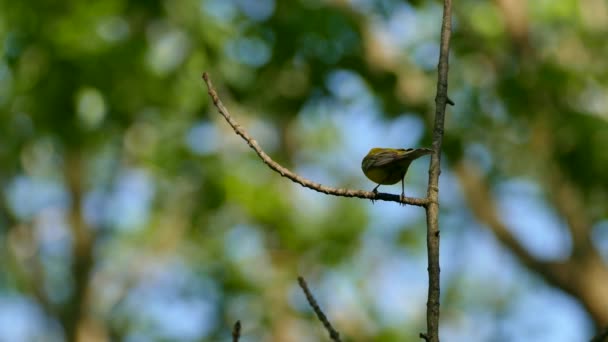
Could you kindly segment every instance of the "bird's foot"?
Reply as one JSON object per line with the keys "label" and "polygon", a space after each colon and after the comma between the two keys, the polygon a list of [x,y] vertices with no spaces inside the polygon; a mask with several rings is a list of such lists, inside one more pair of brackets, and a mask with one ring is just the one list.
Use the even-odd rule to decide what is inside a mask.
{"label": "bird's foot", "polygon": [[[373,189],[372,192],[372,194],[373,192],[376,197],[378,193],[377,188],[377,187]],[[374,204],[374,203],[376,199],[374,198],[371,199],[372,204]]]}

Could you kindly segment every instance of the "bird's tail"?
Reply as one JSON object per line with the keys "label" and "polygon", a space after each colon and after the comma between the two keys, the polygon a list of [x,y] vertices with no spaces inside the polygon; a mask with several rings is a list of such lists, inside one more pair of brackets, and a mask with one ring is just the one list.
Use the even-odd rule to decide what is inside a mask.
{"label": "bird's tail", "polygon": [[406,159],[411,161],[416,159],[422,156],[433,153],[433,150],[428,148],[419,148],[409,151],[407,151],[400,156],[399,159]]}

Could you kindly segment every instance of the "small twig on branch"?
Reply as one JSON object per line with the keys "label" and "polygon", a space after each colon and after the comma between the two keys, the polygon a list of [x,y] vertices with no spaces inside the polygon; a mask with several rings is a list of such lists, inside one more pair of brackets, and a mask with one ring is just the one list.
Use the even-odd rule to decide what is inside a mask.
{"label": "small twig on branch", "polygon": [[237,320],[235,324],[234,325],[232,333],[233,341],[234,342],[238,342],[241,334],[241,325],[240,320]]}
{"label": "small twig on branch", "polygon": [[344,189],[325,186],[302,177],[282,166],[270,158],[253,138],[233,119],[229,112],[220,99],[206,71],[202,76],[208,88],[208,92],[214,104],[219,112],[233,129],[237,135],[241,136],[257,154],[267,166],[281,175],[303,186],[325,194],[347,197],[354,197],[375,200],[389,201],[423,207],[427,205],[428,201],[426,198],[416,198],[406,197],[401,199],[399,195],[384,193],[376,193],[369,191]]}
{"label": "small twig on branch", "polygon": [[322,323],[328,332],[332,340],[337,342],[341,341],[338,332],[334,329],[325,315],[320,308],[310,290],[302,276],[298,277],[298,282],[304,293],[311,307],[312,307],[318,318]]}

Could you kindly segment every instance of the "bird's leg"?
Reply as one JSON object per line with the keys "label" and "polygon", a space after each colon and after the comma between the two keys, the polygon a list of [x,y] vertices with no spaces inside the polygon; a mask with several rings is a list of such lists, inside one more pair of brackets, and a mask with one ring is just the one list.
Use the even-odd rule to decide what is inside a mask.
{"label": "bird's leg", "polygon": [[[378,191],[377,190],[380,185],[379,183],[372,191],[376,196],[378,193]],[[371,199],[373,205],[374,202],[374,199]]]}
{"label": "bird's leg", "polygon": [[403,201],[405,200],[404,185],[404,179],[405,175],[402,179],[402,192],[400,198],[401,202],[402,201],[400,204],[400,205],[404,205]]}

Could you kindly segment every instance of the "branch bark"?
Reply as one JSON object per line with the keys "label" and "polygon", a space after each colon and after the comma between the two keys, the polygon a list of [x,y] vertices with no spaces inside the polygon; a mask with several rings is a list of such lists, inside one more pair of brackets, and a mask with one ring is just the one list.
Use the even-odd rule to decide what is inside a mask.
{"label": "branch bark", "polygon": [[438,73],[437,92],[435,100],[436,107],[435,112],[435,119],[433,135],[433,152],[430,163],[427,196],[429,202],[426,207],[427,229],[427,246],[429,281],[427,305],[427,333],[421,335],[426,341],[435,342],[439,341],[439,337],[440,277],[439,255],[440,235],[438,219],[439,213],[439,182],[441,149],[444,131],[444,122],[446,105],[448,101],[447,88],[448,90],[449,47],[451,32],[451,0],[444,0],[444,8],[441,33],[440,52],[438,67]]}
{"label": "branch bark", "polygon": [[414,198],[408,197],[402,198],[398,195],[385,193],[376,193],[369,191],[345,189],[326,186],[307,179],[298,175],[290,170],[282,166],[268,156],[254,139],[233,119],[228,110],[219,98],[207,73],[205,72],[202,77],[208,88],[208,92],[214,104],[218,110],[235,132],[238,135],[245,140],[248,144],[257,154],[267,166],[281,175],[303,186],[319,192],[331,195],[346,197],[354,197],[375,200],[389,201],[423,207],[427,205],[428,200],[424,198]]}
{"label": "branch bark", "polygon": [[298,282],[304,293],[310,305],[320,321],[321,321],[328,333],[332,341],[339,342],[341,341],[338,331],[334,329],[324,313],[319,306],[311,291],[310,291],[306,282],[302,276],[298,277]]}
{"label": "branch bark", "polygon": [[235,324],[234,325],[232,333],[233,341],[234,342],[238,342],[240,338],[241,334],[241,325],[240,320],[237,320]]}

